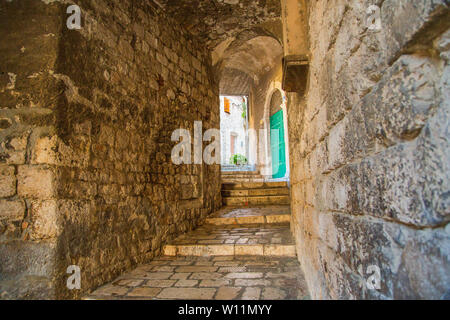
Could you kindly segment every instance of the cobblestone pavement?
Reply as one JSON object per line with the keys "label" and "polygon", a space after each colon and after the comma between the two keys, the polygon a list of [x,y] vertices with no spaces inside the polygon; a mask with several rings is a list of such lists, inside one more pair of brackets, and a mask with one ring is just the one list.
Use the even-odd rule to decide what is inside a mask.
{"label": "cobblestone pavement", "polygon": [[227,300],[294,300],[309,299],[306,284],[298,262],[295,258],[286,258],[247,256],[183,257],[165,257],[154,260],[146,265],[140,266],[131,272],[120,277],[111,283],[99,288],[85,299],[149,299],[153,300],[168,299],[189,299],[202,300],[206,299]]}
{"label": "cobblestone pavement", "polygon": [[[165,255],[135,269],[93,292],[87,299],[214,299],[223,300],[236,299],[251,300],[308,299],[308,293],[304,277],[296,256],[295,245],[289,229],[289,206],[267,206],[251,208],[225,208],[212,216],[216,225],[208,223],[191,232],[181,236],[165,247]],[[228,219],[249,219],[247,224],[230,223]]]}

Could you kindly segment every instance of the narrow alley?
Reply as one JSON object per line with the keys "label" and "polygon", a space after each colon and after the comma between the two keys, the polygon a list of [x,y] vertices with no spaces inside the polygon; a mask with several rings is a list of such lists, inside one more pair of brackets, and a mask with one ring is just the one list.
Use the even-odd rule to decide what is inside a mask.
{"label": "narrow alley", "polygon": [[215,299],[248,300],[450,300],[450,2],[443,0],[0,0],[0,300],[12,300]]}

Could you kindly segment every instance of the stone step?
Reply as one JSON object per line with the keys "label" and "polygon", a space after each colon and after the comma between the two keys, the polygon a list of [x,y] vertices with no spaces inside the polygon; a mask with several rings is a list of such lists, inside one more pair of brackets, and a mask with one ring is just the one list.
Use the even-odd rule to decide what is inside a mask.
{"label": "stone step", "polygon": [[231,178],[229,179],[222,179],[222,183],[224,184],[239,183],[264,183],[266,179],[262,178]]}
{"label": "stone step", "polygon": [[256,182],[234,182],[232,181],[228,182],[224,182],[223,180],[222,186],[222,190],[228,190],[247,189],[251,189],[272,188],[285,188],[289,187],[286,181],[276,181],[266,182],[262,181]]}
{"label": "stone step", "polygon": [[223,171],[225,172],[221,172],[222,177],[227,176],[232,176],[236,175],[249,176],[260,175],[258,171]]}
{"label": "stone step", "polygon": [[284,223],[282,224],[246,224],[224,225],[219,226],[211,224],[204,225],[193,231],[181,236],[169,244],[164,247],[164,255],[169,256],[237,256],[244,255],[267,256],[275,256],[296,257],[295,244],[290,232],[289,224]]}
{"label": "stone step", "polygon": [[281,195],[279,196],[285,195],[289,195],[289,189],[287,188],[266,188],[262,189],[249,189],[227,190],[223,190],[222,192],[222,196],[225,197],[235,197],[256,196],[262,196]]}
{"label": "stone step", "polygon": [[256,166],[254,165],[245,165],[241,166],[231,165],[221,165],[221,172],[237,171],[242,172],[251,172],[256,171]]}
{"label": "stone step", "polygon": [[217,217],[207,218],[206,221],[207,224],[220,225],[225,225],[248,224],[273,224],[286,223],[290,223],[290,218],[291,218],[290,214],[284,214],[282,215],[278,215],[256,216],[229,217]]}
{"label": "stone step", "polygon": [[264,177],[262,176],[251,176],[253,177],[247,176],[234,175],[232,176],[228,176],[226,177],[222,176],[222,181],[237,182],[241,182],[239,181],[246,182],[250,182],[255,181],[259,182],[260,181],[264,181]]}
{"label": "stone step", "polygon": [[290,224],[290,209],[289,205],[265,205],[263,206],[256,206],[243,208],[239,206],[227,206],[222,208],[211,215],[206,220],[206,224],[223,225],[246,224],[270,224],[283,223]]}
{"label": "stone step", "polygon": [[287,195],[283,195],[281,196],[258,196],[236,197],[223,197],[223,204],[227,206],[232,206],[243,205],[241,206],[255,205],[284,204],[290,204],[290,197]]}
{"label": "stone step", "polygon": [[229,245],[223,244],[225,245],[166,245],[164,248],[164,255],[169,256],[235,256],[244,255],[265,256],[296,257],[295,245],[283,245],[279,244],[275,245],[240,245],[236,244]]}

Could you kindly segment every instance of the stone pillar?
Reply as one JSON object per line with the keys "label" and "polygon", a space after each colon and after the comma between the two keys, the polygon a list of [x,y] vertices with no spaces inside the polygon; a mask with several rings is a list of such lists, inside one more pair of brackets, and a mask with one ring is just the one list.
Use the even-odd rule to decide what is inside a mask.
{"label": "stone pillar", "polygon": [[52,151],[48,144],[42,143],[51,133],[54,128],[55,118],[55,107],[60,93],[59,82],[52,74],[57,60],[62,19],[60,3],[46,4],[42,1],[28,0],[0,1],[0,3],[0,105],[0,299],[17,298],[49,298],[55,295],[54,281],[55,257],[58,233],[55,168],[48,161]]}
{"label": "stone pillar", "polygon": [[307,23],[307,0],[281,0],[283,25],[283,32],[284,54],[285,56],[296,55],[308,56],[309,45]]}
{"label": "stone pillar", "polygon": [[283,29],[284,55],[283,62],[283,90],[290,92],[296,92],[302,95],[305,93],[307,80],[309,57],[309,46],[307,22],[308,18],[307,9],[307,4],[306,0],[281,0],[282,9]]}

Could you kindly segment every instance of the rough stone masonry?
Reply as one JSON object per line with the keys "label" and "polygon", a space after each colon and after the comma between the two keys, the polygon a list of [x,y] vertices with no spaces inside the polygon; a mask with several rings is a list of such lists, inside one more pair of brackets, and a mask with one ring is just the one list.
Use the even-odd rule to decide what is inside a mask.
{"label": "rough stone masonry", "polygon": [[[311,1],[308,9],[310,53],[309,89],[304,99],[292,93],[289,98],[289,134],[291,149],[292,192],[291,207],[299,257],[313,298],[330,299],[405,299],[415,298],[439,299],[450,293],[450,200],[449,193],[450,163],[449,126],[450,104],[450,15],[447,1],[416,1],[396,0],[374,1],[330,1]],[[371,4],[379,5],[381,13],[381,28],[377,33],[367,29],[365,11]],[[381,290],[367,290],[366,280],[372,273],[370,266],[378,266],[381,276]]]}
{"label": "rough stone masonry", "polygon": [[[162,247],[180,235],[195,228],[221,205],[219,165],[175,165],[170,161],[172,131],[181,127],[193,131],[194,121],[203,121],[203,130],[219,127],[219,88],[249,96],[251,128],[267,127],[272,89],[279,90],[283,77],[281,57],[300,52],[309,64],[305,94],[287,93],[287,119],[290,173],[291,226],[295,234],[297,254],[313,299],[438,299],[450,296],[450,148],[449,144],[450,82],[450,12],[448,0],[204,0],[153,1],[109,0],[0,0],[0,299],[79,298],[136,266],[160,255]],[[66,28],[67,7],[74,3],[82,7],[82,25],[80,31]],[[72,264],[82,269],[82,291],[66,289],[67,269]],[[367,10],[372,4],[379,8],[380,30],[368,29]],[[366,283],[378,268],[381,288],[372,291]]]}
{"label": "rough stone masonry", "polygon": [[[194,120],[203,121],[204,130],[219,127],[219,97],[218,86],[212,75],[209,55],[190,35],[149,1],[75,1],[83,10],[82,29],[70,31],[66,26],[66,1],[2,0],[0,4],[0,128],[0,278],[2,298],[75,298],[115,277],[132,266],[160,254],[162,245],[180,234],[194,228],[221,203],[219,166],[187,165],[175,166],[170,160],[172,146],[171,135],[176,128],[193,129]],[[66,270],[69,265],[78,265],[82,271],[82,290],[69,291],[66,287]]]}

